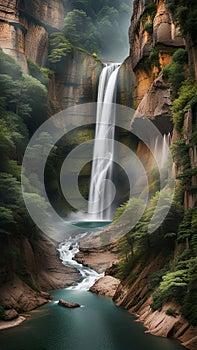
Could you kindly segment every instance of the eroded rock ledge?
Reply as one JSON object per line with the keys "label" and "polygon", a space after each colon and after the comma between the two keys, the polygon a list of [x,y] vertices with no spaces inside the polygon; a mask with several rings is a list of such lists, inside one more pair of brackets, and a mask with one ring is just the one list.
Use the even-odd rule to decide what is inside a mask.
{"label": "eroded rock ledge", "polygon": [[106,276],[102,277],[94,283],[94,284],[90,289],[91,292],[101,295],[105,296],[112,297],[114,296],[118,287],[120,283],[120,280],[111,276]]}

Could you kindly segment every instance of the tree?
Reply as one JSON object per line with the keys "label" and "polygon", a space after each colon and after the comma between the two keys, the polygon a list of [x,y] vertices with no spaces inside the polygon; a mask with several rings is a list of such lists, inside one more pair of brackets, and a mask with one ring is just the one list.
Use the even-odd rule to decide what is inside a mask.
{"label": "tree", "polygon": [[57,32],[55,33],[51,34],[49,43],[50,45],[50,54],[48,57],[48,58],[51,63],[55,63],[59,62],[70,53],[72,52],[72,49],[73,47],[69,40],[65,38],[65,37],[62,32]]}
{"label": "tree", "polygon": [[83,48],[89,51],[90,52],[98,51],[98,46],[97,39],[95,33],[95,28],[93,25],[91,18],[89,17],[88,16],[86,12],[82,10],[74,9],[74,10],[68,13],[65,19],[65,22],[63,30],[65,38],[74,46]]}

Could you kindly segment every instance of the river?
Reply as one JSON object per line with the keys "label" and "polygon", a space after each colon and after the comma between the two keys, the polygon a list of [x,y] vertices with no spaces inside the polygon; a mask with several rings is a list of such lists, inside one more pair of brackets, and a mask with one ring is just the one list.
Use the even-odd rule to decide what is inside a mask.
{"label": "river", "polygon": [[[86,234],[81,234],[74,238],[70,238],[59,246],[60,256],[64,264],[78,269],[81,275],[81,282],[74,286],[52,292],[53,301],[29,313],[30,317],[23,323],[16,327],[0,331],[0,350],[150,350],[183,350],[184,348],[178,342],[174,340],[157,337],[144,333],[144,327],[135,321],[135,317],[128,313],[129,312],[117,307],[110,298],[94,295],[87,290],[93,282],[101,276],[93,270],[84,266],[71,259],[78,250],[78,240]],[[58,305],[58,299],[79,303],[82,307],[74,309],[68,309]]]}

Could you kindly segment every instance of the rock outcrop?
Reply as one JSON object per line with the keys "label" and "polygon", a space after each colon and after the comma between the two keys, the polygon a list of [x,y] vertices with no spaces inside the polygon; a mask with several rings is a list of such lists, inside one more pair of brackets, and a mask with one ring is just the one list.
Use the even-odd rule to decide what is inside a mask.
{"label": "rock outcrop", "polygon": [[[180,36],[179,29],[173,22],[172,17],[164,1],[160,0],[151,3],[146,0],[135,0],[133,6],[133,13],[131,21],[131,25],[129,30],[130,48],[130,57],[123,63],[122,72],[123,77],[122,78],[123,81],[128,81],[127,76],[127,70],[128,62],[129,60],[130,71],[132,75],[135,74],[135,79],[133,79],[129,89],[132,91],[132,105],[135,109],[139,104],[147,91],[151,85],[158,76],[159,70],[159,65],[162,69],[166,65],[171,62],[171,58],[177,47],[184,47],[183,39]],[[131,105],[131,97],[129,94],[123,95],[120,95],[120,102],[129,106]]]}
{"label": "rock outcrop", "polygon": [[81,306],[77,303],[68,302],[61,299],[60,299],[58,303],[58,305],[62,306],[66,308],[77,308]]}
{"label": "rock outcrop", "polygon": [[97,97],[97,88],[99,76],[103,67],[102,63],[91,55],[80,50],[74,49],[72,53],[65,58],[61,63],[53,67],[56,72],[55,77],[55,81],[54,85],[55,89],[56,100],[58,100],[59,108],[61,110],[76,104],[80,104],[84,103],[95,102]]}
{"label": "rock outcrop", "polygon": [[[79,278],[78,274],[75,269],[72,269],[64,266],[59,259],[55,243],[45,236],[37,233],[36,237],[33,239],[20,239],[1,240],[0,271],[0,303],[4,308],[6,310],[14,309],[19,312],[29,311],[49,301],[50,299],[50,295],[44,291],[63,287],[74,284]],[[10,257],[8,262],[7,255],[8,250],[10,253]]]}
{"label": "rock outcrop", "polygon": [[80,263],[81,263],[85,266],[88,266],[92,268],[99,273],[103,272],[113,264],[118,258],[118,249],[117,244],[111,244],[110,246],[106,246],[99,248],[86,248],[80,247],[80,251],[75,255],[75,260]]}
{"label": "rock outcrop", "polygon": [[94,284],[89,290],[93,293],[109,297],[114,297],[115,294],[119,284],[120,284],[120,280],[111,276],[105,276],[103,277],[102,277],[94,283]]}
{"label": "rock outcrop", "polygon": [[135,112],[133,119],[140,117],[145,117],[153,121],[153,122],[162,134],[167,134],[173,130],[173,124],[171,120],[172,95],[172,89],[171,85],[167,81],[163,79],[162,73],[161,72],[159,76],[154,81],[144,95],[142,99]]}

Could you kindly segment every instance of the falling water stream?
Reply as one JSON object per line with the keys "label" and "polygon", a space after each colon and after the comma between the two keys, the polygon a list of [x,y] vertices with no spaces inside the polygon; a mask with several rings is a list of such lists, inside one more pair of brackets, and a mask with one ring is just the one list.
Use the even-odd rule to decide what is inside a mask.
{"label": "falling water stream", "polygon": [[111,204],[113,200],[113,187],[111,183],[113,167],[114,147],[115,119],[115,112],[112,104],[116,102],[117,84],[117,80],[120,64],[111,64],[110,66],[106,65],[103,69],[100,76],[98,90],[97,106],[96,125],[94,145],[92,169],[89,196],[89,202],[88,213],[93,215],[95,220],[112,220],[112,215]]}
{"label": "falling water stream", "polygon": [[156,138],[154,141],[154,154],[155,158],[160,160],[160,163],[158,164],[162,169],[165,164],[167,160],[169,151],[169,148],[171,144],[171,135],[169,132],[168,134],[164,134],[162,138],[160,135],[156,137]]}

